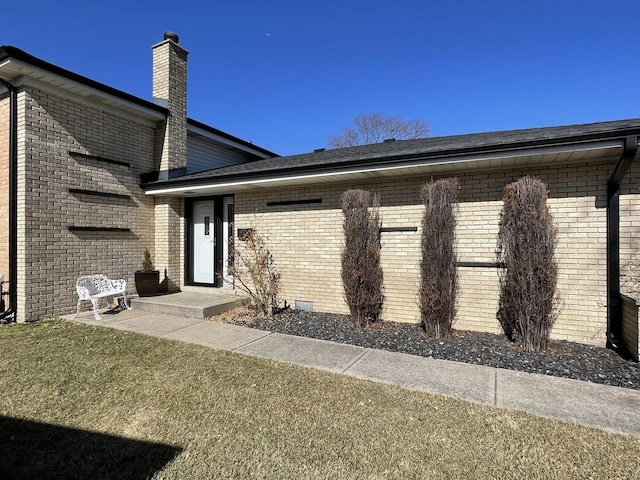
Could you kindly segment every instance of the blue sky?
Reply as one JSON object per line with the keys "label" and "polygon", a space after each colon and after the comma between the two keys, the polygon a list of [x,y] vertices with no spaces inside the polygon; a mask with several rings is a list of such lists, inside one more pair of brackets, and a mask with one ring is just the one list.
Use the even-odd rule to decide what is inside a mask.
{"label": "blue sky", "polygon": [[433,136],[611,120],[640,117],[640,64],[637,60],[639,1],[554,0],[416,1],[340,1],[218,0],[181,2],[117,0],[106,1],[30,1],[3,4],[0,45],[12,45],[52,63],[146,99],[151,99],[151,45],[162,40],[163,31],[178,32],[181,44],[189,51],[188,116],[281,154],[303,153],[326,146],[328,135],[339,133],[358,113],[377,112],[407,119],[420,118],[430,122]]}

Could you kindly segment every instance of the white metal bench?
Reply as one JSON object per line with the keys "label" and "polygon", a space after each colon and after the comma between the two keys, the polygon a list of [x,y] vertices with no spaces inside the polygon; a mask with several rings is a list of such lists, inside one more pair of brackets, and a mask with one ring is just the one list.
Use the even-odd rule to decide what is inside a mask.
{"label": "white metal bench", "polygon": [[96,320],[101,320],[98,310],[99,299],[121,295],[124,297],[124,304],[127,309],[131,309],[126,293],[126,281],[122,279],[114,280],[110,279],[104,275],[98,274],[78,277],[76,284],[77,293],[79,298],[77,304],[77,310],[76,315],[72,318],[76,318],[79,315],[81,303],[84,299],[92,302],[94,315]]}

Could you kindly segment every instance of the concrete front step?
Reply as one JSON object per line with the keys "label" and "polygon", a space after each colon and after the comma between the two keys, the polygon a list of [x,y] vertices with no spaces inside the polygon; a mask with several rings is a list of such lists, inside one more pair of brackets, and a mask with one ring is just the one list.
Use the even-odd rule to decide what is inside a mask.
{"label": "concrete front step", "polygon": [[179,293],[150,297],[146,297],[136,298],[131,300],[131,305],[134,310],[143,311],[186,318],[205,319],[222,313],[247,303],[247,298],[234,295],[233,293],[229,293],[215,289],[210,289],[210,291],[184,291]]}

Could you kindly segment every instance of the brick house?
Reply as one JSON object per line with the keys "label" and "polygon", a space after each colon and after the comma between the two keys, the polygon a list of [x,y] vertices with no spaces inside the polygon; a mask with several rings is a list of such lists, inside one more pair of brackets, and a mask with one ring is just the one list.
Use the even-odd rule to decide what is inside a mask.
{"label": "brick house", "polygon": [[[135,270],[140,269],[144,250],[148,248],[169,289],[177,290],[183,283],[183,197],[149,197],[141,187],[141,178],[157,180],[213,168],[273,157],[274,153],[188,118],[186,114],[186,80],[187,52],[178,44],[176,35],[166,35],[165,39],[153,47],[153,101],[146,101],[43,61],[13,47],[0,47],[0,206],[0,220],[7,227],[0,230],[0,273],[14,273],[14,306],[18,321],[29,321],[70,312],[76,301],[75,280],[80,274],[103,273],[114,278],[124,278],[133,290]],[[14,174],[16,202],[9,202],[9,185]],[[15,253],[10,256],[10,230],[15,232]],[[14,219],[10,221],[10,203],[16,206]],[[15,167],[10,175],[9,162],[14,155]],[[10,268],[10,258],[16,262],[15,269]]]}
{"label": "brick house", "polygon": [[[227,244],[242,228],[255,228],[266,237],[283,278],[283,296],[291,305],[299,301],[320,311],[347,313],[340,279],[341,225],[340,194],[353,187],[381,194],[383,261],[386,301],[383,319],[418,322],[417,292],[422,208],[418,190],[429,179],[455,175],[460,181],[457,229],[460,283],[457,328],[497,331],[498,276],[494,259],[503,186],[528,174],[542,179],[549,186],[550,207],[558,226],[559,292],[563,307],[551,337],[599,345],[624,343],[638,356],[637,277],[640,218],[640,163],[636,161],[640,119],[401,141],[281,157],[186,117],[186,53],[172,34],[153,49],[154,102],[147,102],[46,63],[11,47],[0,48],[0,77],[17,87],[17,318],[22,321],[70,312],[75,304],[74,281],[78,274],[99,272],[128,279],[129,284],[147,246],[172,290],[191,284],[218,287],[233,281],[226,272]],[[0,166],[0,183],[8,185],[10,94],[0,97]],[[0,271],[9,271],[8,256],[0,257]],[[6,205],[9,188],[3,188],[1,204]],[[10,223],[5,209],[0,220]],[[9,237],[0,237],[0,243],[10,244]]]}

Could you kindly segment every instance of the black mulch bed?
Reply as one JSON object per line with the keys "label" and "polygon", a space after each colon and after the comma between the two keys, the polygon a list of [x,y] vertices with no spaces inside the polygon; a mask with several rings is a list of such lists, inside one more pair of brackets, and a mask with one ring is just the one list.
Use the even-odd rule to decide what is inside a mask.
{"label": "black mulch bed", "polygon": [[343,343],[365,347],[454,361],[568,378],[602,384],[640,390],[640,368],[637,363],[624,360],[613,351],[603,348],[565,341],[551,341],[547,353],[528,353],[502,335],[489,333],[457,330],[450,341],[440,341],[426,338],[421,327],[415,324],[388,322],[381,322],[365,329],[353,327],[348,316],[324,313],[288,310],[276,315],[271,319],[236,316],[227,317],[225,321],[258,329]]}

